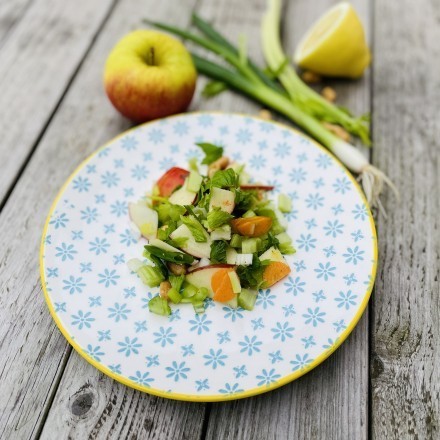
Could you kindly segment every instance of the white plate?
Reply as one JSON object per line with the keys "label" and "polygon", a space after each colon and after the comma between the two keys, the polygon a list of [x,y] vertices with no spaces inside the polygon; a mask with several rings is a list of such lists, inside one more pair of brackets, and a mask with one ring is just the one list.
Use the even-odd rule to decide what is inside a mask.
{"label": "white plate", "polygon": [[[41,276],[48,306],[59,328],[76,350],[96,367],[119,382],[149,393],[174,399],[208,401],[236,399],[262,393],[294,380],[319,364],[347,338],[365,309],[374,283],[377,259],[377,243],[373,219],[361,191],[352,176],[324,149],[304,135],[286,126],[242,115],[211,113],[189,113],[148,123],[126,132],[100,149],[82,163],[62,188],[52,207],[44,230],[41,251]],[[210,303],[204,315],[195,315],[190,305],[173,306],[173,314],[168,318],[150,314],[146,303],[158,290],[146,287],[126,267],[125,261],[141,255],[144,242],[136,242],[130,233],[126,203],[139,199],[165,170],[174,165],[185,167],[189,158],[202,155],[194,142],[205,141],[223,145],[226,155],[246,164],[248,172],[257,179],[276,186],[273,197],[280,191],[289,194],[295,206],[288,216],[290,233],[298,252],[287,259],[293,271],[289,277],[271,288],[260,291],[255,311],[234,310],[217,303]]]}

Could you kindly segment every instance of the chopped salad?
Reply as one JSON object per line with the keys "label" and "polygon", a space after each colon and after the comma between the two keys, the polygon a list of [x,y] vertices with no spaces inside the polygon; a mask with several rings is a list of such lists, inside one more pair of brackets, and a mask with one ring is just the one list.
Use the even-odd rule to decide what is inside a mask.
{"label": "chopped salad", "polygon": [[253,310],[259,289],[272,286],[290,273],[290,268],[283,255],[296,253],[287,231],[287,221],[284,215],[292,210],[291,201],[287,195],[280,193],[276,204],[269,197],[274,187],[257,183],[250,183],[250,178],[243,165],[231,161],[223,155],[223,148],[209,143],[198,143],[205,155],[200,168],[195,159],[190,159],[189,170],[173,166],[161,176],[146,199],[128,205],[133,232],[147,239],[149,243],[144,246],[143,260],[135,258],[128,261],[128,267],[139,276],[143,283],[151,287],[160,287],[160,293],[149,301],[149,311],[166,316],[171,314],[170,304],[191,304],[196,313],[205,313],[205,300],[209,298],[234,308],[241,307],[246,310]]}

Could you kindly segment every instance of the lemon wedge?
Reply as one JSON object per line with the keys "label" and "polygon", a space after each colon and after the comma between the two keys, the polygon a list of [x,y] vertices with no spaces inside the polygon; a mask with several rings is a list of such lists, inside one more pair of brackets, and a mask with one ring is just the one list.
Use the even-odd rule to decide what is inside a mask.
{"label": "lemon wedge", "polygon": [[371,55],[365,39],[363,26],[354,8],[347,2],[341,2],[334,6],[317,21],[305,35],[295,51],[294,58],[295,63],[299,66],[325,76],[332,76],[356,78],[361,76],[371,60]]}

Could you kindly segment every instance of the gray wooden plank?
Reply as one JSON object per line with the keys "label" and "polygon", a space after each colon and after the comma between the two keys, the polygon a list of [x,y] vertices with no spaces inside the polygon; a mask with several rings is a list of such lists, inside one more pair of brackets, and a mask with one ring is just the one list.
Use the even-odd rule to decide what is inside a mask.
{"label": "gray wooden plank", "polygon": [[[92,367],[76,355],[72,356],[57,395],[54,396],[70,353],[67,343],[56,328],[45,305],[38,275],[38,250],[43,224],[51,203],[62,184],[81,160],[103,143],[130,126],[130,122],[120,117],[107,100],[102,87],[102,69],[107,55],[117,40],[128,31],[140,26],[143,14],[139,14],[139,3],[135,0],[126,0],[118,4],[87,57],[25,170],[10,196],[0,216],[0,231],[15,231],[0,236],[0,375],[0,438],[30,438],[38,435],[46,418],[48,409],[53,407],[47,419],[47,427],[42,434],[44,438],[83,438],[84,431],[96,438],[123,438],[128,431],[153,437],[161,434],[189,438],[200,433],[205,409],[200,405],[186,406],[177,402],[166,401],[133,391],[102,376]],[[145,4],[145,11],[151,11],[150,18],[163,19],[167,18],[183,25],[189,17],[194,0],[186,0],[178,10],[170,0],[159,5],[153,1]],[[72,405],[75,401],[74,412],[87,403],[77,403],[85,387],[94,395],[92,410],[79,416],[72,413]]]}
{"label": "gray wooden plank", "polygon": [[72,78],[90,43],[114,3],[114,0],[104,0],[97,2],[82,0],[63,2],[56,0],[36,0],[28,6],[25,16],[14,26],[11,37],[6,39],[0,51],[0,134],[0,207],[24,164]]}
{"label": "gray wooden plank", "polygon": [[26,12],[33,0],[3,0],[0,4],[0,48],[3,41]]}
{"label": "gray wooden plank", "polygon": [[[366,312],[356,329],[350,337],[336,353],[321,366],[297,381],[271,393],[237,402],[212,404],[206,438],[213,439],[323,439],[367,439],[368,432],[368,313]],[[283,40],[287,53],[293,53],[295,46],[306,30],[315,19],[336,1],[322,0],[311,2],[304,0],[296,2],[289,2],[284,14]],[[261,55],[258,50],[259,42],[258,25],[265,6],[265,0],[256,1],[253,9],[246,8],[246,14],[255,25],[252,27],[244,26],[240,12],[241,6],[232,1],[223,0],[215,3],[207,13],[220,25],[227,20],[229,24],[228,34],[236,38],[240,32],[250,33],[253,44],[251,48],[261,59]],[[360,80],[355,82],[327,81],[338,92],[338,103],[348,107],[358,114],[370,111],[370,71]],[[368,2],[363,0],[353,2],[368,30],[369,22]],[[215,108],[215,100],[210,104]]]}
{"label": "gray wooden plank", "polygon": [[379,246],[381,255],[376,288],[373,318],[372,377],[372,437],[378,439],[440,439],[440,282],[440,224],[439,220],[440,206],[440,125],[438,116],[440,81],[438,73],[440,69],[439,27],[440,3],[425,0],[415,3],[405,0],[397,3],[379,0],[376,4],[374,36],[375,43],[374,94],[373,128],[377,147],[374,151],[374,161],[394,180],[403,199],[399,202],[390,196],[383,199],[389,220],[379,219]]}

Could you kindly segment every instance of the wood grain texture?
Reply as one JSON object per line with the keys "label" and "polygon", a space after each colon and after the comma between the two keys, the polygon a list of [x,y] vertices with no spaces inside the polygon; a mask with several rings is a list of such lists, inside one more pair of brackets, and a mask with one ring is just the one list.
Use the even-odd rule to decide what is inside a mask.
{"label": "wood grain texture", "polygon": [[[132,125],[117,114],[108,101],[102,89],[102,67],[111,48],[122,35],[142,24],[138,1],[127,1],[119,3],[84,63],[21,178],[0,215],[0,231],[15,230],[17,234],[7,234],[0,236],[0,277],[2,281],[0,300],[0,414],[0,438],[26,438],[38,435],[47,416],[47,424],[42,434],[43,438],[123,438],[134,433],[141,438],[163,436],[167,438],[193,438],[200,435],[204,413],[204,405],[188,405],[156,398],[132,390],[100,374],[75,353],[70,359],[70,348],[55,326],[45,305],[38,275],[38,249],[43,223],[53,199],[70,172],[90,153],[106,141]],[[195,2],[189,0],[180,6],[188,13],[183,15],[180,9],[173,12],[173,2],[164,2],[160,5],[146,4],[146,9],[155,11],[149,18],[163,19],[167,16],[178,24],[184,25]],[[59,383],[68,358],[69,363],[61,384]]]}
{"label": "wood grain texture", "polygon": [[400,203],[390,195],[383,200],[389,219],[380,218],[379,225],[380,262],[375,296],[373,320],[372,387],[372,437],[378,439],[440,439],[440,285],[439,281],[440,269],[440,124],[438,114],[440,93],[440,47],[435,43],[440,37],[440,5],[436,2],[425,0],[415,3],[407,0],[398,3],[377,0],[375,16],[375,48],[373,124],[375,141],[374,162],[389,174],[399,189],[402,197]]}
{"label": "wood grain texture", "polygon": [[33,0],[3,0],[0,4],[0,48],[3,43],[6,37],[10,34],[12,30],[24,15],[29,7]]}
{"label": "wood grain texture", "polygon": [[[212,404],[208,424],[207,439],[259,439],[263,440],[296,439],[366,439],[368,435],[368,317],[366,313],[348,340],[322,365],[302,378],[275,391],[254,398],[233,402]],[[293,53],[296,43],[315,19],[335,2],[329,0],[289,2],[284,14],[283,40],[287,53]],[[253,27],[244,26],[240,12],[241,5],[231,1],[222,0],[215,3],[214,9],[209,11],[218,23],[233,21],[234,25],[227,33],[236,39],[241,31],[252,35],[253,49],[261,62],[261,55],[258,50],[259,44],[259,23],[266,4],[265,0],[254,1],[254,8],[246,9],[246,14],[251,16]],[[338,103],[345,105],[359,115],[370,110],[370,76],[368,72],[362,80],[348,84],[337,81],[326,82],[338,91]],[[360,0],[354,3],[367,27],[369,22],[368,2]]]}
{"label": "wood grain texture", "polygon": [[0,131],[1,135],[0,144],[0,206],[39,138],[69,83],[75,74],[76,69],[104,19],[111,8],[114,0],[104,0],[97,2],[86,0],[69,1],[47,0],[35,0],[30,5],[23,17],[13,29],[13,35],[5,41],[0,50]]}

